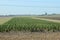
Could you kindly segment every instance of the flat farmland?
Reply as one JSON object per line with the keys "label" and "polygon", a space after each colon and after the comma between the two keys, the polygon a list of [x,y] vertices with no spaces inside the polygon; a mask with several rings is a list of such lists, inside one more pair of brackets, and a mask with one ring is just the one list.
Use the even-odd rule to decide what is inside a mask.
{"label": "flat farmland", "polygon": [[41,20],[33,19],[29,17],[17,17],[13,18],[9,21],[5,23],[2,25],[0,25],[1,27],[0,28],[0,32],[4,32],[5,30],[5,32],[14,31],[23,31],[36,32],[42,32],[55,31],[60,31],[60,23],[50,22],[51,21]]}
{"label": "flat farmland", "polygon": [[1,25],[0,26],[0,40],[60,40],[60,23],[53,22],[44,20],[36,19],[31,18],[33,17],[15,17],[7,21]]}

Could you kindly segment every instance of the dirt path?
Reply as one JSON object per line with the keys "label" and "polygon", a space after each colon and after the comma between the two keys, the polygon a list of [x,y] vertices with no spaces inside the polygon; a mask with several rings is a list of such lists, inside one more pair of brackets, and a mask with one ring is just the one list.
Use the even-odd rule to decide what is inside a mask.
{"label": "dirt path", "polygon": [[54,22],[60,23],[60,20],[55,20],[51,19],[41,18],[32,17],[32,19],[36,19],[43,20]]}
{"label": "dirt path", "polygon": [[14,32],[10,33],[0,33],[0,40],[60,40],[60,32],[58,32],[52,33],[54,32],[50,33],[45,33],[35,32],[31,33],[27,32],[22,33],[24,32],[19,32],[15,33],[17,32]]}

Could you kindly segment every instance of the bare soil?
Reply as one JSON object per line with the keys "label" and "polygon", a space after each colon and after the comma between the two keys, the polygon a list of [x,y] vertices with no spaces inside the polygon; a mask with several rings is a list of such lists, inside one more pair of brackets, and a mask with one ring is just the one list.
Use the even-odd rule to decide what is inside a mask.
{"label": "bare soil", "polygon": [[7,32],[9,33],[3,32],[5,33],[0,33],[0,40],[60,40],[60,32],[55,32],[47,33],[35,32],[31,32],[33,33],[29,32]]}

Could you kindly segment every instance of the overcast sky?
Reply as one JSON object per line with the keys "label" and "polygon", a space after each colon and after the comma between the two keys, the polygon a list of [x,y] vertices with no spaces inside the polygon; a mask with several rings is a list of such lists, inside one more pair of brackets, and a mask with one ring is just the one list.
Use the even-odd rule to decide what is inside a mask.
{"label": "overcast sky", "polygon": [[0,15],[4,14],[2,15],[15,14],[43,14],[45,12],[50,13],[48,14],[55,13],[60,13],[60,0],[0,0]]}

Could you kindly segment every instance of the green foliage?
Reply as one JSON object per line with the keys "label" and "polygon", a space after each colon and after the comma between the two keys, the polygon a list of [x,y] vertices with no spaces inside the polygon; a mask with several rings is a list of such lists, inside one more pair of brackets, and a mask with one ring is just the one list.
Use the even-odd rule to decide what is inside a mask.
{"label": "green foliage", "polygon": [[32,19],[27,17],[17,17],[15,18],[14,18],[7,22],[2,25],[0,25],[0,32],[4,32],[15,31],[25,31],[36,32],[40,32],[51,31],[52,29],[53,32],[58,31],[60,31],[60,23],[56,23],[43,20]]}

